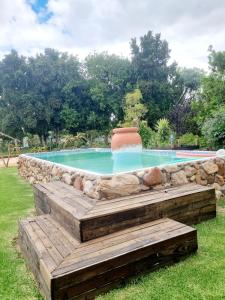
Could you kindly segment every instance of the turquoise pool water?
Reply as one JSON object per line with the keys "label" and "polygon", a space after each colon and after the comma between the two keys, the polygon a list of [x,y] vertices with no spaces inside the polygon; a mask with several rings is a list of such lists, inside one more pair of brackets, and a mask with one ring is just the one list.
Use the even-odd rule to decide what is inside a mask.
{"label": "turquoise pool water", "polygon": [[174,151],[161,151],[147,150],[140,153],[130,152],[122,152],[115,154],[108,150],[81,150],[79,151],[67,151],[43,153],[34,154],[30,154],[30,156],[67,166],[89,171],[100,174],[114,174],[116,173],[132,171],[149,167],[172,164],[195,160],[200,158],[198,157],[177,157],[176,152]]}

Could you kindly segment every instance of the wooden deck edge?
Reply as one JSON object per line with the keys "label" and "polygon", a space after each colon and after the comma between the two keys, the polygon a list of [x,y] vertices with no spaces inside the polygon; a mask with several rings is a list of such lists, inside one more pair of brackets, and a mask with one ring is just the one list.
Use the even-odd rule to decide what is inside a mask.
{"label": "wooden deck edge", "polygon": [[[115,287],[128,278],[133,277],[140,273],[147,271],[153,271],[161,267],[170,265],[179,261],[185,258],[192,253],[196,252],[198,247],[197,240],[197,230],[175,221],[168,219],[161,219],[169,222],[169,226],[163,227],[161,222],[157,222],[158,230],[162,233],[161,237],[156,234],[157,231],[147,230],[151,224],[147,226],[137,226],[136,231],[136,236],[131,234],[130,238],[134,246],[130,247],[123,245],[120,249],[123,251],[114,252],[117,247],[117,243],[114,244],[115,248],[109,251],[110,256],[102,257],[98,252],[98,248],[95,248],[95,252],[99,258],[90,263],[85,258],[83,267],[78,267],[72,259],[70,263],[70,255],[64,257],[63,261],[52,264],[52,252],[48,252],[49,248],[49,244],[42,239],[38,230],[36,232],[34,224],[36,220],[43,217],[38,216],[19,222],[19,243],[21,251],[29,268],[32,272],[37,282],[44,299],[49,300],[56,300],[65,299],[69,300],[88,299],[94,299],[95,296]],[[127,231],[113,234],[120,244],[126,243],[126,239],[121,241],[121,235],[127,236]],[[92,249],[90,243],[84,243],[82,247],[88,246],[92,257]],[[101,249],[103,244],[100,238],[95,241]],[[138,243],[139,235],[143,236],[143,242]],[[84,251],[80,251],[79,257],[82,259]],[[63,265],[69,258],[69,264]],[[111,242],[105,246],[107,250]],[[169,233],[164,232],[166,227]],[[49,231],[49,239],[51,236],[51,231]],[[76,254],[76,248],[72,253]],[[110,235],[107,239],[111,239]]]}
{"label": "wooden deck edge", "polygon": [[30,219],[26,219],[28,220],[23,220],[19,221],[19,228],[18,241],[21,252],[24,259],[27,267],[32,273],[37,283],[41,293],[44,298],[44,299],[48,300],[52,299],[52,276],[51,274],[47,268],[43,260],[38,256],[37,251],[35,245],[30,238],[26,231],[26,226]]}
{"label": "wooden deck edge", "polygon": [[[55,202],[54,201],[48,193],[41,192],[43,191],[41,190],[37,190],[37,192],[34,192],[34,199],[36,211],[38,215],[47,214],[51,215],[53,218],[78,240],[82,241],[82,236],[81,229],[80,220],[74,216],[74,214],[67,210],[63,210],[62,207]],[[33,188],[36,189],[36,187]]]}
{"label": "wooden deck edge", "polygon": [[[162,191],[153,192],[154,195],[162,194],[162,200],[158,196],[151,201],[151,192],[119,198],[117,200],[107,201],[112,210],[107,209],[107,205],[102,208],[100,204],[96,205],[86,213],[80,214],[76,212],[77,206],[74,210],[70,210],[67,206],[63,207],[63,202],[54,199],[53,190],[52,186],[48,194],[48,184],[36,184],[34,187],[34,194],[36,210],[38,214],[49,214],[61,225],[77,239],[83,242],[103,236],[126,228],[155,220],[163,217],[167,217],[189,225],[198,223],[212,218],[216,216],[216,204],[215,189],[212,187],[208,187],[190,184],[187,184],[184,190],[177,188],[179,192],[174,191],[171,193],[162,193]],[[138,197],[140,197],[145,194],[145,201],[141,200],[138,204]],[[124,198],[128,204],[131,199],[130,205],[119,206],[123,203]],[[115,201],[120,205],[113,209]],[[123,199],[118,203],[119,199]],[[100,209],[98,213],[97,207]],[[176,188],[170,188],[173,190]]]}
{"label": "wooden deck edge", "polygon": [[[149,247],[154,249],[148,252],[148,247],[138,249],[130,254],[130,260],[122,263],[122,257],[112,259],[112,261],[121,261],[120,265],[114,268],[113,267],[109,268],[105,271],[101,272],[95,277],[90,277],[82,282],[76,282],[73,272],[57,277],[53,277],[52,281],[53,293],[54,295],[52,299],[66,299],[70,300],[87,299],[94,299],[99,294],[105,293],[110,289],[116,287],[126,280],[136,276],[137,275],[144,272],[154,271],[162,267],[168,266],[178,262],[186,258],[191,254],[193,254],[198,250],[197,237],[197,231],[195,229],[187,233],[170,239],[165,242],[161,242],[156,245]],[[93,267],[85,270],[85,272],[93,273],[93,270],[98,270],[98,266],[93,266]],[[109,265],[114,264],[109,262],[104,262],[104,264],[108,263]],[[65,286],[63,286],[63,282],[65,279]]]}
{"label": "wooden deck edge", "polygon": [[187,201],[186,205],[182,204],[183,199],[188,199],[189,195],[182,196],[178,205],[170,204],[178,198],[168,199],[158,203],[149,203],[138,208],[128,208],[124,210],[108,213],[109,214],[95,216],[91,218],[82,218],[80,221],[80,227],[82,234],[82,241],[86,241],[134,226],[153,221],[162,218],[169,218],[187,225],[193,225],[216,217],[216,204],[215,189],[209,189],[209,191],[205,190],[191,195],[195,197]]}

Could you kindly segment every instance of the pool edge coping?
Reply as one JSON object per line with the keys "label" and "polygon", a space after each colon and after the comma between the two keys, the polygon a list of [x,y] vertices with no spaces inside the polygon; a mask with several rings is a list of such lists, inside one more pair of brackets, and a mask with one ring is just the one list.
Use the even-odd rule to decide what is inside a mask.
{"label": "pool edge coping", "polygon": [[[19,155],[19,157],[31,159],[35,160],[38,162],[57,166],[69,171],[73,171],[87,174],[88,175],[93,175],[99,178],[104,179],[104,177],[110,177],[118,175],[126,175],[132,174],[135,172],[144,172],[150,169],[158,167],[158,168],[162,169],[169,166],[175,166],[173,165],[181,166],[187,163],[202,162],[217,158],[225,158],[225,156],[216,156],[216,152],[214,151],[189,150],[179,150],[179,152],[196,152],[200,153],[205,152],[214,154],[214,156],[207,157],[203,157],[193,160],[188,160],[184,162],[176,162],[168,164],[163,164],[155,166],[151,166],[139,169],[136,169],[128,171],[114,173],[110,173],[104,174],[74,167],[72,167],[62,164],[46,160],[32,156],[36,153],[28,153]],[[40,154],[58,152],[66,152],[84,150],[110,150],[110,148],[87,148],[85,149],[79,148],[75,149],[63,150],[48,152],[50,151],[40,152],[38,153]],[[152,149],[143,149],[147,151],[152,151],[157,152],[155,151],[166,152],[177,152],[177,150],[169,149],[170,150]]]}

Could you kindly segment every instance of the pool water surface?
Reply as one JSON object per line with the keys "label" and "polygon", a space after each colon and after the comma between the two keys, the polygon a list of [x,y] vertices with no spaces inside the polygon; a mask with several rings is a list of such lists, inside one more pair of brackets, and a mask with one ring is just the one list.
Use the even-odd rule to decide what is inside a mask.
{"label": "pool water surface", "polygon": [[133,171],[150,167],[166,165],[186,162],[193,161],[200,158],[191,154],[189,158],[187,155],[184,157],[176,154],[176,151],[144,150],[141,152],[121,152],[113,153],[109,150],[95,150],[89,149],[91,150],[76,150],[41,153],[30,154],[30,156],[55,163],[63,165],[104,175],[105,174],[114,174],[116,173]]}

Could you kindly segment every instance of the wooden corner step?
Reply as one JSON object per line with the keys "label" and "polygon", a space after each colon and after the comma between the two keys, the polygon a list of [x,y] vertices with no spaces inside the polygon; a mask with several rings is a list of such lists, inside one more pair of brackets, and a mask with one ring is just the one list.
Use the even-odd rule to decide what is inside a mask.
{"label": "wooden corner step", "polygon": [[56,220],[76,238],[83,242],[127,228],[155,220],[164,217],[168,217],[186,224],[196,224],[203,220],[207,220],[216,216],[216,207],[215,188],[193,184],[170,188],[160,191],[148,192],[110,200],[96,201],[90,198],[66,184],[57,181],[55,182],[38,184],[34,186],[35,203],[37,212],[51,215]]}
{"label": "wooden corner step", "polygon": [[122,281],[143,271],[150,270],[176,262],[197,250],[197,233],[195,229],[170,219],[165,218],[150,222],[130,228],[93,240],[83,243],[74,238],[49,215],[44,215],[31,218],[20,222],[19,237],[20,246],[28,265],[34,274],[41,288],[42,293],[46,299],[92,299],[98,294],[106,291],[118,285]]}

